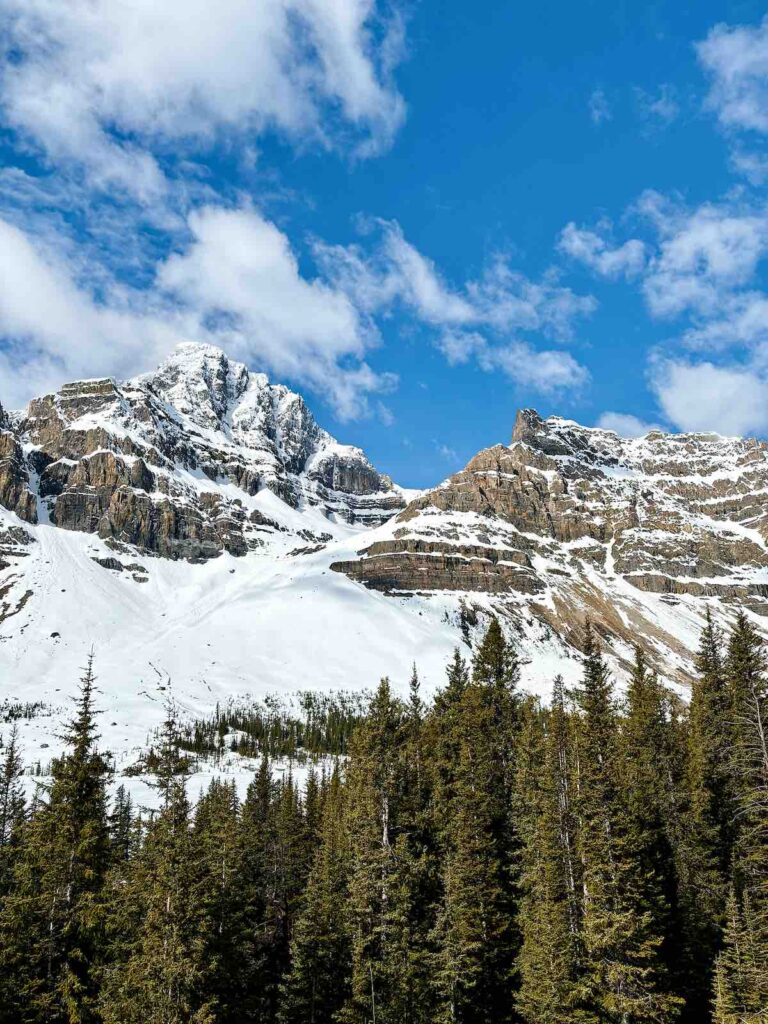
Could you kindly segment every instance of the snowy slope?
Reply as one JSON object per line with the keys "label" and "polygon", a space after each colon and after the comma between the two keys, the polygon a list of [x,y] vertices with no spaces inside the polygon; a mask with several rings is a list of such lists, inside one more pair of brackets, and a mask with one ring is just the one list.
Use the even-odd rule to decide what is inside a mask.
{"label": "snowy slope", "polygon": [[[227,554],[201,565],[156,558],[140,558],[146,570],[146,583],[103,567],[92,559],[114,555],[98,537],[37,525],[21,571],[17,567],[3,575],[6,605],[23,605],[0,625],[0,698],[26,703],[42,701],[54,715],[22,723],[27,759],[47,760],[58,748],[54,733],[91,646],[93,650],[104,709],[102,728],[105,744],[118,752],[121,764],[132,759],[161,719],[169,685],[181,709],[195,715],[207,714],[230,697],[300,690],[371,689],[384,673],[404,687],[415,659],[428,685],[436,684],[458,636],[442,619],[441,604],[405,599],[392,601],[327,570],[330,558],[355,552],[355,532],[315,554],[255,553],[239,559]],[[280,500],[269,494],[269,512]]]}
{"label": "snowy slope", "polygon": [[299,691],[370,691],[384,674],[403,692],[415,661],[427,695],[441,683],[452,649],[479,635],[491,612],[499,615],[521,654],[524,689],[546,696],[558,671],[571,683],[580,675],[578,643],[585,616],[594,619],[615,674],[621,679],[638,639],[666,681],[684,691],[707,604],[727,619],[743,602],[761,624],[768,614],[768,450],[759,442],[702,435],[651,435],[634,441],[527,410],[519,414],[512,442],[482,451],[463,470],[429,493],[407,493],[377,471],[358,448],[339,444],[318,426],[301,397],[229,360],[219,349],[183,345],[154,373],[123,383],[106,380],[75,382],[0,421],[0,705],[39,704],[37,714],[19,721],[26,764],[41,771],[60,749],[59,724],[91,648],[101,691],[103,745],[116,752],[119,772],[134,764],[161,720],[170,693],[187,717],[207,716],[226,701]]}

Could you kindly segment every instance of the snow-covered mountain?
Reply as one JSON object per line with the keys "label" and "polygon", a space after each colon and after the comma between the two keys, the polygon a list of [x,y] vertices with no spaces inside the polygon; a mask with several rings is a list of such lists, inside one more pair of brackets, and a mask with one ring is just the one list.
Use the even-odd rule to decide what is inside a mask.
{"label": "snow-covered mountain", "polygon": [[234,697],[310,689],[369,689],[385,673],[404,686],[415,660],[428,690],[438,684],[453,646],[474,640],[492,610],[500,615],[521,649],[524,685],[545,694],[556,672],[577,677],[579,632],[586,615],[595,621],[616,671],[622,673],[637,639],[669,682],[685,687],[706,604],[714,598],[725,615],[740,601],[761,621],[768,610],[768,450],[762,442],[706,435],[650,434],[635,441],[527,410],[518,414],[511,443],[483,450],[459,473],[429,492],[408,494],[376,470],[359,449],[339,444],[318,426],[301,397],[208,347],[183,344],[156,372],[122,383],[110,380],[80,381],[31,402],[24,412],[0,413],[0,712],[33,703],[35,714],[21,722],[27,762],[46,762],[56,750],[59,718],[91,646],[103,696],[103,741],[118,753],[118,767],[132,762],[161,717],[170,684],[182,709],[197,716]]}

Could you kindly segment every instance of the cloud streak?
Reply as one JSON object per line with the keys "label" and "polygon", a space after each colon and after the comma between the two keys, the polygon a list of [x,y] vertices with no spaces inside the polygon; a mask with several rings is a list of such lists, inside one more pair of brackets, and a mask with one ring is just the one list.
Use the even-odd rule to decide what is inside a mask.
{"label": "cloud streak", "polygon": [[100,0],[6,0],[5,66],[0,79],[0,98],[6,122],[56,164],[82,165],[94,187],[123,189],[144,202],[159,201],[168,186],[161,164],[171,151],[209,147],[226,135],[245,142],[266,131],[277,131],[298,145],[341,146],[365,157],[388,146],[404,117],[405,105],[392,80],[392,71],[402,52],[400,21],[384,18],[375,0],[221,0],[212,18],[210,0],[137,0],[129,4]]}
{"label": "cloud streak", "polygon": [[202,208],[189,218],[190,240],[183,249],[157,265],[153,287],[132,289],[99,281],[99,295],[74,279],[63,254],[41,249],[20,228],[0,220],[0,333],[8,340],[0,352],[0,372],[4,403],[20,404],[36,393],[59,385],[62,379],[103,374],[126,376],[151,367],[180,340],[197,340],[223,345],[234,355],[323,393],[342,419],[367,414],[369,394],[390,390],[394,383],[393,375],[375,373],[365,361],[366,352],[379,340],[376,331],[351,304],[346,295],[322,281],[303,277],[287,237],[254,209]]}

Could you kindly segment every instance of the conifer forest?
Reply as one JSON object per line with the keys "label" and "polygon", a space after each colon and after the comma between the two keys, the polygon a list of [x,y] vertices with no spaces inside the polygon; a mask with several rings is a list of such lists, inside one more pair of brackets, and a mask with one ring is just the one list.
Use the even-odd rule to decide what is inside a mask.
{"label": "conifer forest", "polygon": [[546,704],[524,694],[515,650],[494,618],[468,663],[456,650],[442,688],[426,703],[415,668],[407,700],[398,698],[384,678],[364,711],[344,718],[333,708],[328,729],[317,711],[310,732],[323,755],[302,781],[273,771],[272,760],[287,749],[259,733],[260,766],[242,799],[224,775],[197,798],[186,781],[193,753],[215,733],[226,739],[233,723],[183,724],[171,703],[151,761],[159,803],[155,812],[133,806],[100,742],[97,666],[86,667],[65,729],[67,752],[51,764],[50,781],[27,800],[13,722],[4,725],[0,790],[0,1023],[5,1024],[646,1024],[763,1024],[768,1021],[768,662],[763,642],[744,613],[725,632],[713,614],[702,633],[690,701],[678,698],[650,669],[639,645],[627,687],[617,690],[606,667],[597,630],[584,625],[582,682],[569,690],[558,677]]}

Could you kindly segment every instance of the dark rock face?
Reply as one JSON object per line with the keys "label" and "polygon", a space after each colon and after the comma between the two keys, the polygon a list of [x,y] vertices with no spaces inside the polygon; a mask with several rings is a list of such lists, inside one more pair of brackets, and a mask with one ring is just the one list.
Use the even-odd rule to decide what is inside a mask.
{"label": "dark rock face", "polygon": [[27,522],[37,523],[37,501],[29,486],[29,476],[22,447],[16,437],[9,430],[0,432],[0,504],[14,513]]}
{"label": "dark rock face", "polygon": [[[108,378],[65,384],[58,393],[33,400],[12,431],[0,433],[0,504],[35,523],[39,496],[52,523],[60,528],[93,533],[167,557],[201,561],[225,552],[240,556],[262,543],[257,534],[265,525],[254,521],[243,503],[266,487],[292,506],[318,505],[326,515],[350,522],[380,524],[406,504],[398,490],[370,464],[360,450],[338,444],[318,426],[301,397],[230,360],[219,349],[184,344],[155,372],[120,385]],[[221,483],[242,491],[242,500],[236,497]],[[11,425],[0,408],[0,424]]]}

